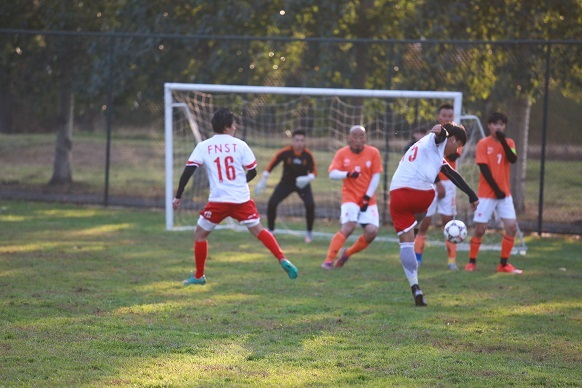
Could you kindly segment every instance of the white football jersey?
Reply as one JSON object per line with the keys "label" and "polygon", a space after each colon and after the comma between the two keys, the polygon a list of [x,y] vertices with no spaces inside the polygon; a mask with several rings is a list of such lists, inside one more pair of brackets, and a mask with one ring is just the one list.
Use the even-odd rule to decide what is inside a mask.
{"label": "white football jersey", "polygon": [[443,165],[448,163],[444,159],[444,150],[448,139],[439,144],[435,144],[435,133],[429,133],[409,148],[402,158],[392,178],[390,186],[390,190],[398,189],[403,187],[421,190],[429,190],[433,188],[433,184]]}
{"label": "white football jersey", "polygon": [[250,200],[250,193],[246,178],[246,170],[256,168],[257,163],[255,156],[249,146],[243,141],[230,135],[224,134],[215,134],[214,136],[197,144],[188,160],[187,165],[200,167],[204,165],[208,174],[210,190],[208,201],[213,202],[243,203]]}

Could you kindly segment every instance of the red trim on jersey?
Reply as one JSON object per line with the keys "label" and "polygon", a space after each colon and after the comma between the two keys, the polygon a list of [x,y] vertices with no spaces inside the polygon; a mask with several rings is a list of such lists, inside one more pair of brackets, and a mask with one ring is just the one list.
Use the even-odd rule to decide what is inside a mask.
{"label": "red trim on jersey", "polygon": [[257,161],[256,160],[250,164],[244,167],[248,170],[256,168],[257,164]]}
{"label": "red trim on jersey", "polygon": [[192,161],[188,160],[186,164],[186,166],[193,166],[200,167],[201,165],[201,163],[200,162]]}

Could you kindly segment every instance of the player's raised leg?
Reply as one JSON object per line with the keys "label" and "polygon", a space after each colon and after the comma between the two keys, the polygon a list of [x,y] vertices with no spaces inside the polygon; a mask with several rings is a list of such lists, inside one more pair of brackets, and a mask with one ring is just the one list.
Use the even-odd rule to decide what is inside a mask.
{"label": "player's raised leg", "polygon": [[[364,232],[349,248],[345,248],[340,251],[339,257],[334,264],[335,268],[339,268],[343,267],[350,257],[356,253],[361,251],[365,249],[373,242],[377,235],[378,231],[378,225],[376,224],[376,220],[374,217],[373,222],[375,223],[367,223],[363,225]],[[369,212],[373,210],[374,214],[377,214],[377,208],[375,204],[375,209],[368,209]],[[362,212],[361,216],[365,215]]]}
{"label": "player's raised leg", "polygon": [[298,270],[285,256],[276,239],[271,232],[263,228],[263,226],[259,223],[249,226],[248,227],[249,231],[262,242],[265,247],[276,257],[282,267],[291,279],[294,279],[298,277]]}

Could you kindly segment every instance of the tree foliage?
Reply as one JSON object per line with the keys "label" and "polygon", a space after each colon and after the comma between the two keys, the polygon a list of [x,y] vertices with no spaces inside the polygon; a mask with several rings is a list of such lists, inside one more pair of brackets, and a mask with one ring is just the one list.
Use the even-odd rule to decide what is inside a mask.
{"label": "tree foliage", "polygon": [[[13,127],[22,128],[22,122],[13,123],[11,106],[20,103],[20,112],[26,112],[25,101],[34,107],[34,114],[18,115],[14,120],[37,120],[30,125],[57,129],[66,114],[55,102],[64,97],[63,88],[74,95],[76,119],[88,124],[105,109],[113,109],[119,115],[138,106],[143,100],[160,98],[163,82],[184,82],[381,89],[460,90],[464,92],[467,109],[480,111],[485,104],[505,104],[512,99],[536,99],[543,95],[547,53],[551,56],[551,84],[564,94],[582,101],[581,44],[559,44],[548,46],[545,42],[552,39],[571,40],[580,39],[582,5],[579,0],[499,0],[481,1],[425,0],[412,2],[403,0],[271,1],[193,0],[182,2],[167,0],[148,2],[136,0],[102,0],[90,2],[79,0],[13,0],[0,4],[0,21],[4,28],[44,31],[52,33],[21,34],[3,33],[0,80],[0,130],[7,132]],[[434,107],[424,106],[419,110],[432,118]],[[463,44],[458,41],[479,41],[479,44]],[[537,44],[527,43],[526,39],[540,40]],[[54,34],[64,30],[72,35]],[[98,35],[85,35],[89,32],[102,33]]]}

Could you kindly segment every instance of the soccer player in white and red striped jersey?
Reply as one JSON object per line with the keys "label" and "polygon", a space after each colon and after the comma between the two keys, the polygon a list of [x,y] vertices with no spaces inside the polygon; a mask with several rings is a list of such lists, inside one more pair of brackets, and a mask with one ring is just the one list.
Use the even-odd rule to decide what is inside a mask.
{"label": "soccer player in white and red striped jersey", "polygon": [[271,251],[291,279],[297,278],[298,274],[297,268],[286,258],[274,236],[261,225],[258,211],[254,202],[250,197],[248,182],[257,175],[256,168],[257,164],[255,156],[249,146],[243,141],[233,136],[236,130],[236,122],[234,114],[225,108],[220,108],[214,114],[211,122],[215,135],[208,139],[197,144],[188,160],[180,179],[179,184],[173,203],[173,209],[179,208],[184,189],[197,168],[204,165],[209,179],[210,192],[207,204],[200,214],[194,235],[194,250],[195,270],[188,279],[182,281],[186,285],[194,284],[199,285],[206,285],[206,277],[204,272],[208,251],[208,237],[216,226],[224,219],[229,216],[235,219],[248,228],[252,235],[256,237]]}
{"label": "soccer player in white and red striped jersey", "polygon": [[418,264],[414,249],[414,227],[417,223],[414,214],[426,212],[434,198],[435,194],[433,185],[439,172],[443,173],[458,187],[468,195],[473,211],[480,201],[474,191],[470,188],[459,174],[444,160],[445,156],[455,153],[458,148],[465,145],[467,137],[464,127],[453,123],[448,123],[443,125],[437,125],[432,128],[429,134],[413,145],[403,156],[392,178],[390,186],[390,211],[394,226],[400,240],[400,257],[405,274],[411,287],[416,306],[427,306],[424,295],[418,284]]}

